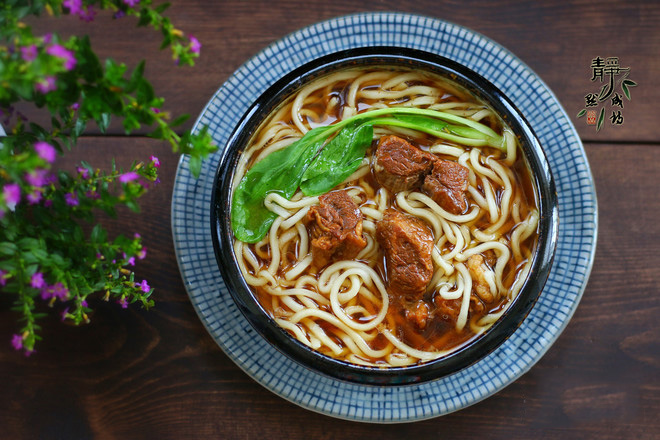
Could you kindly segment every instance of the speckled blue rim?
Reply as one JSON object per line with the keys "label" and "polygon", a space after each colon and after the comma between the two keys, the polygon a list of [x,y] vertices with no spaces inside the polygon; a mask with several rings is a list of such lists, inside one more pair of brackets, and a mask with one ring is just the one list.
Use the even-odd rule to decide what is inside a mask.
{"label": "speckled blue rim", "polygon": [[401,13],[365,13],[336,18],[304,28],[270,45],[240,67],[214,95],[198,119],[196,126],[206,125],[215,142],[222,148],[240,118],[250,105],[265,89],[288,71],[322,55],[350,48],[376,45],[410,47],[435,53],[454,60],[479,73],[503,91],[525,115],[541,141],[553,171],[559,199],[559,238],[553,268],[540,299],[520,328],[498,349],[474,365],[446,378],[418,385],[387,387],[365,386],[337,381],[310,371],[288,359],[259,337],[234,304],[218,271],[210,236],[209,208],[219,153],[204,161],[199,179],[191,176],[187,157],[182,157],[175,180],[172,204],[172,226],[177,260],[186,289],[201,320],[223,351],[252,378],[276,394],[302,407],[338,418],[375,423],[411,422],[439,416],[467,407],[501,390],[530,369],[546,352],[568,323],[584,291],[593,263],[597,232],[597,203],[593,181],[583,146],[570,120],[554,95],[533,71],[507,50],[485,37],[467,29],[438,19]]}

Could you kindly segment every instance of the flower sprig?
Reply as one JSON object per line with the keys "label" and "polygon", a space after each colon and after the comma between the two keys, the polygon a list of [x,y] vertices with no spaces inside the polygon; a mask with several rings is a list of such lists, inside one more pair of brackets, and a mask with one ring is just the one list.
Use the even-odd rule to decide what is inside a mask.
{"label": "flower sprig", "polygon": [[[134,163],[127,171],[114,167],[107,173],[82,162],[73,173],[60,170],[55,176],[50,166],[56,154],[54,147],[44,142],[38,142],[30,154],[24,154],[11,166],[0,169],[6,175],[22,174],[22,178],[3,184],[0,199],[0,285],[5,292],[18,294],[14,309],[23,315],[24,324],[20,332],[20,347],[29,353],[33,350],[39,328],[35,321],[43,314],[36,313],[40,305],[49,307],[62,302],[66,307],[62,317],[78,324],[88,321],[89,308],[86,297],[97,292],[102,292],[105,299],[114,299],[123,307],[136,302],[147,308],[154,304],[150,297],[152,290],[146,281],[136,283],[132,269],[137,260],[145,259],[147,252],[138,233],[130,238],[121,235],[110,241],[107,231],[99,224],[93,225],[95,211],[100,209],[115,217],[117,206],[123,205],[135,211],[140,210],[136,200],[158,181],[157,172],[160,162],[154,155],[147,161]],[[3,146],[0,154],[7,155],[7,149]],[[19,340],[15,337],[11,340],[17,345]]]}
{"label": "flower sprig", "polygon": [[[94,52],[87,36],[73,36],[65,40],[55,34],[35,35],[22,19],[29,15],[76,15],[84,21],[91,21],[104,9],[117,18],[128,15],[137,17],[139,26],[151,26],[163,34],[162,48],[170,47],[176,65],[193,65],[202,47],[196,38],[177,29],[164,14],[167,4],[154,7],[149,0],[9,0],[0,5],[0,121],[9,133],[0,139],[0,294],[11,294],[21,323],[9,340],[15,349],[31,354],[41,338],[39,320],[49,312],[57,311],[62,319],[77,324],[89,322],[92,296],[115,302],[123,309],[134,303],[149,309],[153,304],[152,289],[147,280],[135,278],[134,266],[148,254],[139,234],[111,236],[97,219],[99,211],[116,217],[120,205],[139,212],[138,199],[158,183],[159,158],[153,156],[135,162],[127,169],[118,168],[113,162],[106,172],[82,162],[72,171],[57,169],[57,157],[71,148],[92,122],[104,133],[114,118],[120,120],[126,134],[146,127],[151,137],[168,142],[174,151],[190,155],[192,171],[198,174],[202,159],[216,149],[205,128],[196,133],[175,131],[187,119],[187,115],[174,116],[163,110],[164,100],[156,95],[151,84],[144,76],[144,61],[131,70],[123,63],[108,59],[102,62]],[[17,108],[27,103],[50,112],[50,125],[45,127],[28,120]]]}
{"label": "flower sprig", "polygon": [[151,25],[163,33],[163,47],[170,47],[178,65],[193,65],[201,50],[201,44],[194,36],[185,34],[173,26],[170,20],[162,14],[168,4],[152,7],[150,0],[85,1],[81,0],[47,1],[35,1],[31,7],[19,7],[19,2],[13,5],[9,1],[3,10],[0,6],[0,27],[7,26],[0,33],[8,43],[0,46],[0,112],[8,125],[14,113],[14,104],[23,101],[32,102],[39,108],[46,107],[51,114],[51,131],[33,124],[26,127],[23,119],[17,116],[11,134],[29,142],[39,139],[48,141],[61,151],[60,141],[69,148],[84,131],[90,121],[94,121],[102,133],[106,131],[113,117],[119,117],[127,135],[143,127],[154,127],[149,136],[169,141],[174,151],[189,155],[194,162],[201,163],[215,148],[206,132],[192,133],[188,130],[179,135],[175,130],[188,119],[189,115],[182,115],[170,120],[170,113],[162,111],[164,100],[156,95],[151,84],[144,76],[145,63],[141,62],[130,72],[125,64],[109,59],[102,63],[92,49],[89,38],[73,36],[66,40],[52,33],[36,37],[29,27],[17,18],[30,14],[39,14],[38,5],[58,13],[84,13],[95,6],[139,17],[138,25]]}

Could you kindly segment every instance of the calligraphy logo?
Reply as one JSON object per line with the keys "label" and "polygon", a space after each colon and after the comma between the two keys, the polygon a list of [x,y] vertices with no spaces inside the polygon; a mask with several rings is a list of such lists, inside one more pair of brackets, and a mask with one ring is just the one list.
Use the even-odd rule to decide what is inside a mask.
{"label": "calligraphy logo", "polygon": [[598,132],[601,129],[605,120],[608,105],[609,103],[609,115],[608,119],[612,125],[622,125],[624,121],[623,111],[624,105],[622,97],[617,91],[619,88],[628,101],[631,101],[630,88],[637,86],[637,83],[628,78],[631,70],[630,67],[620,67],[618,57],[609,57],[605,59],[598,56],[591,61],[592,76],[591,81],[599,81],[604,84],[597,93],[588,93],[584,96],[585,102],[585,107],[576,116],[580,118],[586,115],[586,121],[587,125],[595,125]]}

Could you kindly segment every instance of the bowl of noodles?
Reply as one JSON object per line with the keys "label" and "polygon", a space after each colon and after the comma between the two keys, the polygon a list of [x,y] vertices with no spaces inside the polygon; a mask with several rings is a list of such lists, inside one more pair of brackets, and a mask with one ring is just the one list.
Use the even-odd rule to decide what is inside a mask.
{"label": "bowl of noodles", "polygon": [[242,117],[224,148],[215,179],[211,205],[212,238],[219,270],[237,306],[259,335],[295,362],[334,379],[368,385],[404,385],[439,379],[474,364],[498,347],[519,327],[541,294],[552,264],[558,232],[557,196],[551,172],[541,145],[524,117],[498,89],[476,73],[448,59],[427,52],[397,47],[370,47],[343,51],[319,58],[288,73],[267,89]]}

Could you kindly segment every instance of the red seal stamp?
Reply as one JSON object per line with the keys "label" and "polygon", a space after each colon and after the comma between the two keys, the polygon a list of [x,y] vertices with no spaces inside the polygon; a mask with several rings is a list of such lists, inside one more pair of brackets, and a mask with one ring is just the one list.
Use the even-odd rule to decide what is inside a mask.
{"label": "red seal stamp", "polygon": [[594,110],[588,110],[586,115],[587,117],[587,124],[590,125],[595,125],[597,116],[596,115],[596,111]]}

